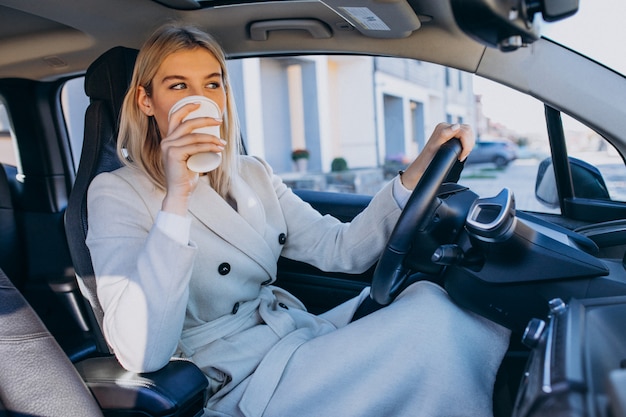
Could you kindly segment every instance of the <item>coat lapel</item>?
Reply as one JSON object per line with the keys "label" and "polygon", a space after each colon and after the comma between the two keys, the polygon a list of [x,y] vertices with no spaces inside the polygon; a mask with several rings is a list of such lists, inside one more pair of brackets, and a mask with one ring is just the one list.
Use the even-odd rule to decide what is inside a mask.
{"label": "coat lapel", "polygon": [[256,262],[268,272],[273,278],[276,270],[276,256],[263,236],[266,221],[262,205],[255,193],[239,178],[234,180],[232,190],[233,197],[237,203],[237,211],[215,192],[205,179],[201,179],[191,199],[189,210],[192,215],[217,235],[237,248]]}

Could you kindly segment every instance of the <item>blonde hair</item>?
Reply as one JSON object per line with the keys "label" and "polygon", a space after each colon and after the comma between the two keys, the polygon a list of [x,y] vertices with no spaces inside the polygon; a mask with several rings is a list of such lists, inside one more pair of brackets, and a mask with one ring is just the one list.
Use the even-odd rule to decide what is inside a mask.
{"label": "blonde hair", "polygon": [[228,142],[222,154],[222,162],[218,168],[208,174],[210,183],[217,193],[226,198],[232,174],[238,170],[238,157],[240,150],[240,135],[234,100],[227,72],[225,54],[219,45],[211,36],[197,28],[170,23],[157,29],[141,48],[135,65],[130,86],[122,105],[117,145],[118,155],[123,164],[139,169],[158,187],[162,189],[166,188],[164,169],[161,157],[160,146],[161,137],[155,118],[144,115],[137,102],[137,92],[141,85],[148,94],[152,93],[152,83],[158,69],[167,56],[177,51],[203,48],[209,51],[219,62],[222,72],[222,81],[226,95],[226,101],[220,135]]}

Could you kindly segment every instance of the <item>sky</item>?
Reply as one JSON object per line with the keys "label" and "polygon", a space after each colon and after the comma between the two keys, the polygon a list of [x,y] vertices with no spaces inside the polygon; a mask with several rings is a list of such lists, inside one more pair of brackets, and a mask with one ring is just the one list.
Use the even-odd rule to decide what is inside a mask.
{"label": "sky", "polygon": [[[540,33],[575,49],[606,65],[626,75],[626,25],[623,21],[626,17],[626,0],[579,0],[579,10],[575,15],[557,22],[550,23],[540,22]],[[502,106],[502,97],[506,97],[507,102],[511,101],[511,90],[507,88],[484,80],[479,77],[475,77],[474,84],[475,93],[483,95],[483,111],[491,120],[500,122],[512,129],[522,132],[527,128],[529,118],[540,120],[543,118],[543,108],[537,105],[535,100],[520,93],[515,98],[516,102],[515,107],[521,111],[512,115],[510,111],[510,106]]]}
{"label": "sky", "polygon": [[626,55],[624,45],[626,38],[626,26],[623,21],[626,16],[626,0],[579,0],[579,9],[576,14],[561,21],[542,25],[542,33],[556,40],[564,40],[564,43],[605,64],[626,75]]}

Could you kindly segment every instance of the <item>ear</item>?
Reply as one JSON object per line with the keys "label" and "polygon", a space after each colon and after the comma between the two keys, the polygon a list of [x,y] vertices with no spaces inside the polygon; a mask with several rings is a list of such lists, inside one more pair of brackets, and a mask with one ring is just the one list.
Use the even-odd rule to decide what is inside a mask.
{"label": "ear", "polygon": [[137,91],[136,98],[137,103],[141,111],[147,116],[154,116],[154,111],[151,98],[143,86],[139,86]]}

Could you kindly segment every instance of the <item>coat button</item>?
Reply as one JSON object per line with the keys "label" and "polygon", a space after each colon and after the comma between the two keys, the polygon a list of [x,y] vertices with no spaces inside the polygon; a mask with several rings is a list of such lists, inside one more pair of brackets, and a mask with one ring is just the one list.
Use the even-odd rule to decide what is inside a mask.
{"label": "coat button", "polygon": [[218,267],[218,271],[220,275],[226,275],[230,272],[231,268],[231,267],[229,263],[223,262],[225,263],[221,263]]}
{"label": "coat button", "polygon": [[289,309],[289,307],[285,304],[281,302],[278,304],[281,308],[285,309]]}
{"label": "coat button", "polygon": [[238,302],[236,302],[233,307],[232,312],[233,316],[235,313],[236,315],[240,306],[240,303]]}
{"label": "coat button", "polygon": [[278,235],[278,240],[279,244],[284,245],[286,242],[286,234],[284,233],[280,233],[279,237]]}

